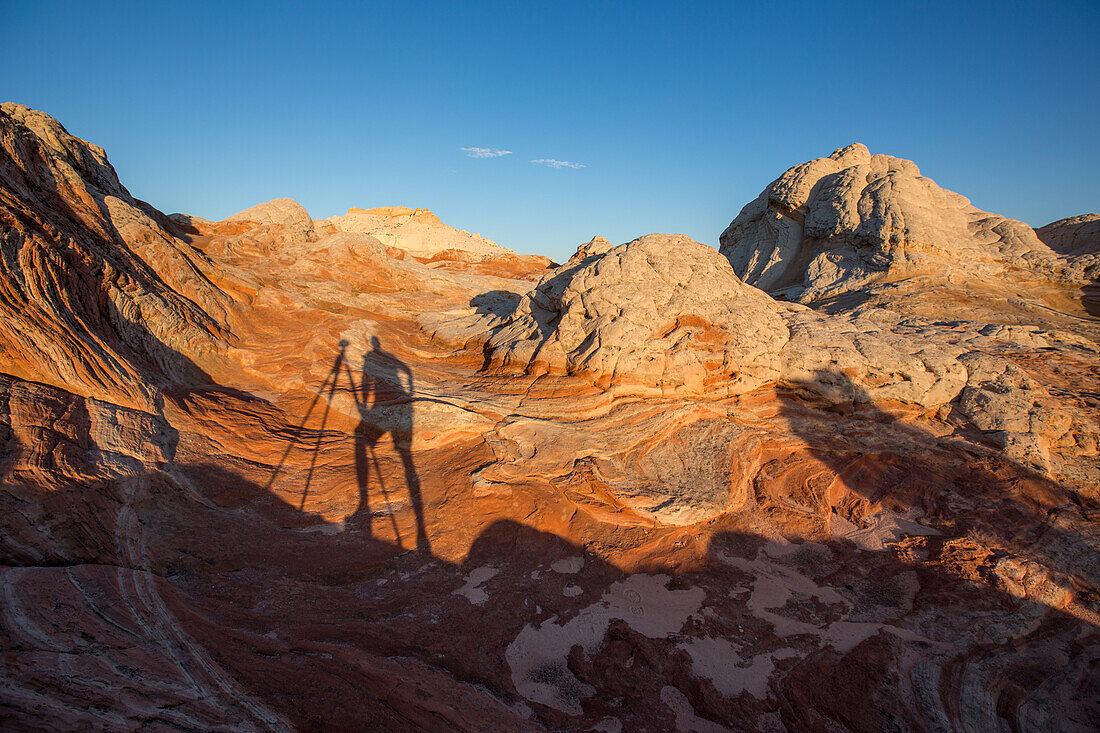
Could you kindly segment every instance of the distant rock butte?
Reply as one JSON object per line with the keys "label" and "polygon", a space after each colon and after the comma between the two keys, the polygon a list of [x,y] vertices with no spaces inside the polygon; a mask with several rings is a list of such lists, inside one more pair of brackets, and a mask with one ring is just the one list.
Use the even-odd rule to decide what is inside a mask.
{"label": "distant rock butte", "polygon": [[1038,230],[979,210],[920,176],[914,164],[853,146],[790,170],[733,221],[718,251],[678,234],[651,234],[620,245],[595,236],[560,267],[444,225],[428,210],[384,206],[317,221],[290,198],[263,203],[219,222],[162,213],[128,194],[100,148],[74,137],[48,115],[11,103],[0,107],[0,481],[0,721],[13,729],[452,730],[1095,730],[1100,716],[1095,692],[1100,630],[1099,330],[1087,289],[1094,286],[1093,217],[1076,217]]}
{"label": "distant rock butte", "polygon": [[510,256],[514,253],[479,235],[448,227],[432,212],[426,209],[398,206],[367,209],[351,208],[347,214],[319,221],[315,224],[320,228],[331,227],[334,231],[367,233],[376,237],[386,245],[402,248],[416,256],[429,258],[450,252],[482,259]]}
{"label": "distant rock butte", "polygon": [[364,209],[357,207],[349,208],[348,215],[359,214],[392,218],[407,216],[414,220],[429,224],[442,225],[442,221],[432,212],[427,209],[402,206],[391,206],[387,207],[376,207],[369,209]]}

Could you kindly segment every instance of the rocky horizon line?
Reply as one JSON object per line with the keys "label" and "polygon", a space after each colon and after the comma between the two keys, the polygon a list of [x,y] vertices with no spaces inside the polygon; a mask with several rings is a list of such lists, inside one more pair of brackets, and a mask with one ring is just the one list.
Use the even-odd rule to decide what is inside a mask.
{"label": "rocky horizon line", "polygon": [[218,221],[162,212],[129,194],[101,147],[72,136],[50,115],[7,102],[0,106],[0,678],[0,724],[15,729],[313,729],[575,731],[1094,730],[1100,723],[1100,214],[1076,215],[1039,228],[981,210],[922,175],[914,163],[853,144],[786,170],[734,215],[714,248],[681,234],[648,234],[619,245],[595,235],[560,264],[448,226],[426,208],[375,207],[317,220],[290,198],[264,202]]}

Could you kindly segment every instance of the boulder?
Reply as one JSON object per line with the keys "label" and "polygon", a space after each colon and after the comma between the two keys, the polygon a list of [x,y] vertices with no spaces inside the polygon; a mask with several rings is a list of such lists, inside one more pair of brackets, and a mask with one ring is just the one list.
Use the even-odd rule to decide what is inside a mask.
{"label": "boulder", "polygon": [[628,383],[652,392],[735,394],[750,391],[780,375],[779,351],[790,336],[778,305],[766,294],[741,282],[718,252],[683,235],[651,234],[596,255],[574,260],[546,276],[520,302],[514,314],[487,342],[494,362],[522,365],[526,370],[590,374],[599,384]]}

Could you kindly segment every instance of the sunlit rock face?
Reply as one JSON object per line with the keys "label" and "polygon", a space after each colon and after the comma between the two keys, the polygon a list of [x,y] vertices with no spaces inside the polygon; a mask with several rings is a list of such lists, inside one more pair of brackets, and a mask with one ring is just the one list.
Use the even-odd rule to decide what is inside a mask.
{"label": "sunlit rock face", "polygon": [[311,241],[317,238],[313,222],[307,210],[293,199],[283,198],[256,205],[226,218],[223,223],[239,222],[245,225],[252,225],[258,235],[271,230],[280,231],[280,240],[285,243],[292,242]]}
{"label": "sunlit rock face", "polygon": [[480,260],[509,255],[510,251],[481,236],[447,226],[429,210],[397,206],[367,209],[351,208],[347,214],[316,222],[317,228],[345,232],[359,232],[371,234],[388,246],[396,246],[416,256],[430,258],[448,254],[453,257],[467,257]]}
{"label": "sunlit rock face", "polygon": [[531,369],[560,373],[587,373],[606,384],[627,380],[658,390],[696,395],[716,389],[726,393],[743,393],[758,387],[779,375],[778,353],[789,336],[778,307],[767,294],[743,284],[717,251],[681,235],[652,234],[624,245],[577,259],[549,274],[520,301],[513,318],[487,343],[494,360],[522,363]]}
{"label": "sunlit rock face", "polygon": [[1038,238],[1058,253],[1072,257],[1094,255],[1100,254],[1100,214],[1091,213],[1055,221],[1036,230]]}
{"label": "sunlit rock face", "polygon": [[[853,319],[826,318],[806,308],[778,302],[756,288],[745,285],[715,250],[681,235],[652,234],[617,247],[602,246],[591,255],[592,243],[584,244],[565,266],[549,274],[519,302],[513,314],[487,338],[486,353],[494,363],[521,367],[525,372],[580,374],[621,391],[688,396],[725,396],[743,394],[766,385],[790,384],[816,390],[818,394],[838,402],[894,399],[935,408],[953,400],[966,381],[966,371],[956,360],[957,350],[896,334],[869,314]],[[855,389],[841,389],[829,384],[828,372],[840,373]]]}
{"label": "sunlit rock face", "polygon": [[149,406],[162,382],[196,378],[196,371],[178,352],[209,352],[223,339],[218,317],[224,315],[228,299],[206,279],[210,263],[168,233],[168,219],[148,205],[134,199],[119,182],[102,149],[71,136],[53,117],[7,102],[0,109],[0,220],[3,226],[4,257],[0,265],[0,312],[0,349],[10,374],[63,387],[82,395],[111,398],[135,405]]}
{"label": "sunlit rock face", "polygon": [[766,188],[756,200],[746,206],[721,235],[721,249],[743,281],[779,295],[808,302],[845,294],[917,283],[926,288],[988,289],[1015,292],[1041,284],[1051,287],[1080,287],[1095,275],[1097,262],[1066,260],[1041,241],[1028,225],[974,208],[965,197],[942,188],[922,175],[914,162],[885,155],[872,155],[863,144],[855,144],[790,169]]}
{"label": "sunlit rock face", "polygon": [[[619,246],[595,236],[560,268],[449,228],[426,210],[390,206],[320,221],[291,199],[275,199],[217,223],[182,214],[166,217],[125,192],[101,149],[72,136],[44,113],[3,104],[0,163],[0,586],[0,719],[11,729],[704,730],[1094,730],[1100,717],[1095,695],[1100,583],[1097,330],[1075,273],[1088,272],[1087,221],[1044,226],[1049,252],[1012,225],[972,218],[960,197],[936,189],[909,164],[855,147],[794,169],[772,186],[759,219],[745,219],[736,258],[679,235],[649,235]],[[1009,273],[981,288],[959,272]]]}

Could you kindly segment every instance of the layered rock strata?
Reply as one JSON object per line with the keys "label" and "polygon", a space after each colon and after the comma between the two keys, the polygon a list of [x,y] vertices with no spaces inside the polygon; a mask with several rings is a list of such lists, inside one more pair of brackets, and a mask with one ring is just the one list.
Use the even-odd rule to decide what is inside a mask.
{"label": "layered rock strata", "polygon": [[[780,302],[743,281],[721,254],[681,236],[651,235],[621,246],[596,237],[560,268],[512,255],[444,260],[363,231],[334,231],[283,199],[220,222],[160,215],[118,187],[101,150],[68,135],[47,116],[5,104],[2,204],[6,286],[0,395],[0,719],[6,729],[94,729],[663,730],[1095,730],[1099,566],[1096,421],[1100,357],[1087,314],[1049,311],[1048,292],[985,291],[911,306],[920,291],[871,286],[828,301]],[[366,214],[438,228],[426,212],[394,210]],[[125,319],[103,317],[126,296]],[[52,350],[50,361],[18,339]]]}
{"label": "layered rock strata", "polygon": [[223,325],[228,299],[207,277],[213,265],[169,233],[169,220],[149,206],[133,198],[119,182],[102,149],[75,138],[48,115],[6,102],[0,109],[0,219],[3,225],[3,259],[0,263],[0,348],[8,374],[63,387],[84,396],[107,397],[149,407],[160,383],[200,378],[198,370],[182,353],[200,354],[214,350],[227,334]]}

